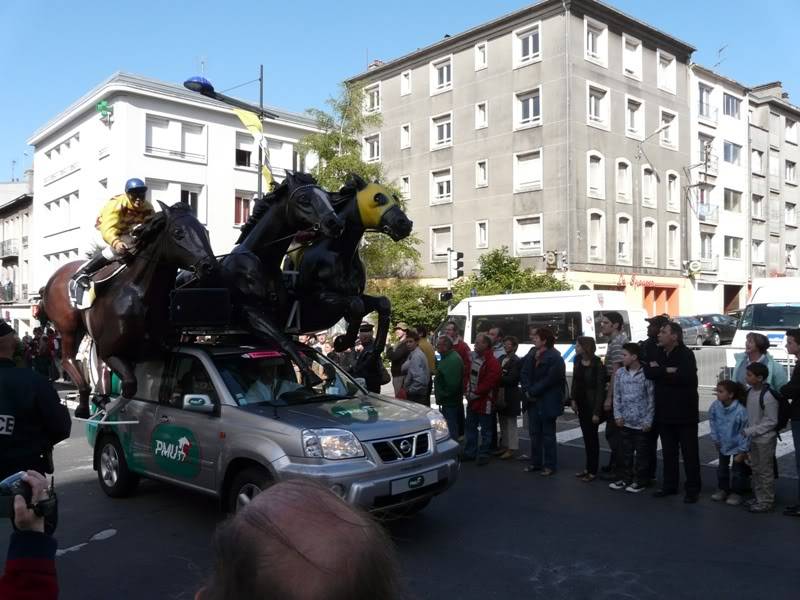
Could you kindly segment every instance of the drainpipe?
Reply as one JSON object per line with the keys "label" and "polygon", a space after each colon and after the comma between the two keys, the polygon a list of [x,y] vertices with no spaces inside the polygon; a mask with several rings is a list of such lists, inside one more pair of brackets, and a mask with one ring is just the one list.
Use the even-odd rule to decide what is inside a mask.
{"label": "drainpipe", "polygon": [[567,254],[567,260],[569,265],[575,264],[577,257],[573,255],[573,247],[571,231],[578,232],[577,223],[573,224],[575,213],[575,204],[570,194],[571,186],[571,179],[573,172],[571,150],[572,146],[571,131],[571,83],[570,60],[570,14],[566,0],[562,0],[562,6],[564,10],[565,26],[565,66],[566,88],[566,151],[567,155],[566,198],[568,209],[567,219],[564,220],[564,235],[566,240]]}

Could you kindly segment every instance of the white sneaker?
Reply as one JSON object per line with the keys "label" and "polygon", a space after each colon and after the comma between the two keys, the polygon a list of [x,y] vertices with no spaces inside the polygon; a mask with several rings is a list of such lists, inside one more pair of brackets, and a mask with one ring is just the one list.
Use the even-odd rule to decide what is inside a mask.
{"label": "white sneaker", "polygon": [[647,488],[635,482],[630,485],[628,485],[625,489],[626,492],[634,493],[638,493],[642,492]]}
{"label": "white sneaker", "polygon": [[739,494],[731,493],[724,502],[728,505],[735,506],[739,506],[743,503],[743,499]]}
{"label": "white sneaker", "polygon": [[622,490],[626,488],[627,487],[627,483],[623,480],[619,480],[617,481],[609,484],[609,488],[613,490]]}
{"label": "white sneaker", "polygon": [[711,495],[711,499],[714,501],[721,502],[726,501],[728,494],[725,490],[716,490],[718,491]]}

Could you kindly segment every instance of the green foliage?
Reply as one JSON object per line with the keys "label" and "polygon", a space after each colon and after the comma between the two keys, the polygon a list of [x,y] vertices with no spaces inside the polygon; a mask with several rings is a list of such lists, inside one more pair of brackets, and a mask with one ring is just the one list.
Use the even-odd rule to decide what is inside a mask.
{"label": "green foliage", "polygon": [[484,253],[479,259],[479,272],[462,279],[453,285],[453,302],[457,302],[469,296],[473,288],[477,290],[478,295],[485,295],[502,294],[507,292],[516,293],[569,290],[570,286],[566,282],[548,273],[540,273],[521,266],[521,259],[510,255],[506,246]]}
{"label": "green foliage", "polygon": [[[308,135],[298,146],[299,152],[304,155],[311,152],[319,156],[319,163],[311,172],[322,187],[329,190],[339,190],[350,173],[355,173],[369,181],[377,181],[391,188],[399,199],[400,193],[394,182],[387,182],[380,163],[367,163],[363,161],[361,139],[364,132],[381,126],[382,118],[378,113],[365,114],[362,109],[364,102],[363,88],[359,86],[343,86],[338,97],[328,99],[329,112],[313,109],[306,111],[315,119],[321,132]],[[411,277],[419,266],[418,238],[414,234],[399,242],[393,242],[383,234],[367,234],[360,252],[370,278]]]}
{"label": "green foliage", "polygon": [[439,325],[446,316],[448,307],[446,302],[441,302],[438,297],[438,292],[428,287],[419,285],[407,280],[400,279],[391,281],[371,282],[367,292],[388,297],[392,303],[392,327],[396,322],[403,321],[412,326],[425,325],[431,330]]}

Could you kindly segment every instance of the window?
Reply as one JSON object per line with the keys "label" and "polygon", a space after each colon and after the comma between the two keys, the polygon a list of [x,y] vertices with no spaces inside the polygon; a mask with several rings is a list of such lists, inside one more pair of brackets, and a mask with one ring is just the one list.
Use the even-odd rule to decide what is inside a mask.
{"label": "window", "polygon": [[538,22],[529,26],[516,30],[513,34],[513,64],[514,68],[521,67],[541,59],[540,48],[540,39],[541,23]]}
{"label": "window", "polygon": [[488,221],[485,220],[481,221],[476,221],[476,248],[482,249],[483,248],[488,248]]}
{"label": "window", "polygon": [[587,195],[594,198],[605,199],[605,180],[604,159],[602,155],[594,150],[587,152]]}
{"label": "window", "polygon": [[475,173],[475,187],[477,188],[484,187],[488,186],[488,161],[485,159],[476,162]]}
{"label": "window", "polygon": [[755,194],[752,194],[751,203],[751,213],[753,218],[763,220],[764,218],[764,207],[763,196]]}
{"label": "window", "polygon": [[249,192],[237,191],[235,195],[234,220],[234,225],[240,225],[246,222],[250,216],[251,206],[251,199],[255,193]]}
{"label": "window", "polygon": [[656,222],[651,219],[645,219],[643,223],[642,241],[643,263],[646,266],[655,266],[657,258],[657,243]]}
{"label": "window", "polygon": [[649,165],[642,166],[642,205],[645,206],[653,207],[657,206],[657,184],[655,172]]}
{"label": "window", "polygon": [[411,179],[410,175],[405,175],[400,177],[400,189],[402,197],[407,200],[411,198]]}
{"label": "window", "polygon": [[412,88],[411,72],[412,71],[408,70],[401,73],[400,78],[400,95],[403,96],[411,94]]}
{"label": "window", "polygon": [[590,210],[588,213],[588,260],[591,262],[605,262],[605,217],[602,211]]}
{"label": "window", "polygon": [[787,244],[785,247],[786,263],[786,267],[796,269],[798,265],[796,251],[796,246]]}
{"label": "window", "polygon": [[[769,157],[769,172],[770,176],[776,180],[779,178],[779,156],[777,152],[770,150]],[[774,182],[777,184],[777,181]]]}
{"label": "window", "polygon": [[723,111],[724,115],[736,119],[740,119],[740,110],[741,100],[729,94],[725,93],[723,95]]}
{"label": "window", "polygon": [[630,264],[632,259],[632,233],[631,218],[626,215],[619,215],[617,222],[617,263]]}
{"label": "window", "polygon": [[757,263],[765,263],[765,245],[763,240],[753,239],[751,245],[751,258],[752,262]]}
{"label": "window", "polygon": [[798,143],[798,129],[797,122],[786,117],[785,122],[785,141],[789,143],[796,144]]}
{"label": "window", "polygon": [[677,81],[676,61],[675,57],[661,50],[657,50],[657,83],[659,88],[672,93],[676,93],[676,79]]}
{"label": "window", "polygon": [[408,124],[401,125],[400,132],[400,149],[406,149],[411,147],[411,123],[406,123]]}
{"label": "window", "polygon": [[514,222],[514,246],[517,256],[522,256],[541,255],[543,246],[542,229],[542,215],[535,216],[515,217]]}
{"label": "window", "polygon": [[452,89],[452,57],[447,57],[431,62],[430,70],[430,92],[432,96]]}
{"label": "window", "polygon": [[704,232],[700,232],[701,250],[701,259],[711,260],[713,257],[713,243],[714,235],[710,233]]}
{"label": "window", "polygon": [[677,173],[668,171],[666,175],[666,204],[667,210],[676,211],[680,211],[680,181]]}
{"label": "window", "polygon": [[585,43],[585,58],[590,61],[605,67],[607,64],[607,48],[608,30],[606,25],[585,16],[584,21]]}
{"label": "window", "polygon": [[726,188],[724,190],[724,210],[734,212],[741,212],[741,192],[740,192]]}
{"label": "window", "polygon": [[751,153],[751,162],[752,172],[758,174],[763,174],[763,152],[758,150],[753,149]]}
{"label": "window", "polygon": [[488,105],[486,101],[475,104],[475,128],[478,129],[484,128],[488,126]]}
{"label": "window", "polygon": [[610,92],[607,88],[587,82],[587,124],[605,129],[609,129],[609,104]]}
{"label": "window", "polygon": [[430,261],[433,263],[446,261],[449,255],[449,251],[452,247],[452,225],[444,225],[431,227],[430,232],[430,240],[431,252]]}
{"label": "window", "polygon": [[363,137],[363,159],[367,162],[374,162],[379,161],[381,157],[380,144],[380,140],[381,134],[379,133],[374,135]]}
{"label": "window", "polygon": [[515,128],[522,128],[541,124],[541,87],[537,89],[525,92],[520,92],[515,95]]}
{"label": "window", "polygon": [[740,165],[741,146],[728,141],[724,141],[724,161],[728,163],[736,165]]}
{"label": "window", "polygon": [[452,169],[449,167],[444,169],[431,172],[431,204],[439,204],[452,202]]}
{"label": "window", "polygon": [[374,112],[380,112],[381,108],[381,83],[379,82],[365,87],[364,92],[365,112],[371,113]]}
{"label": "window", "polygon": [[632,201],[632,183],[631,166],[629,162],[623,159],[619,159],[616,164],[616,198],[618,202],[631,203]]}
{"label": "window", "polygon": [[239,132],[236,132],[236,139],[235,165],[241,167],[250,167],[252,163],[252,156],[254,148],[254,140],[253,136]]}
{"label": "window", "polygon": [[642,42],[625,34],[622,35],[623,53],[623,75],[639,80],[642,79]]}
{"label": "window", "polygon": [[432,150],[452,145],[452,113],[446,113],[446,114],[431,118],[431,148]]}
{"label": "window", "polygon": [[741,246],[742,238],[730,236],[724,236],[724,257],[726,258],[741,259]]}
{"label": "window", "polygon": [[180,194],[180,201],[183,203],[188,204],[194,216],[202,219],[199,213],[199,198],[201,189],[194,187],[182,187]]}
{"label": "window", "polygon": [[513,175],[515,192],[528,191],[534,189],[541,189],[542,185],[542,149],[529,152],[519,153],[514,155]]}
{"label": "window", "polygon": [[698,84],[699,110],[699,116],[702,118],[711,119],[711,96],[713,88],[701,83]]}
{"label": "window", "polygon": [[790,203],[786,202],[785,205],[785,224],[794,226],[797,225],[796,216],[796,206],[794,203]]}
{"label": "window", "polygon": [[206,129],[204,125],[169,119],[152,115],[147,115],[146,119],[145,154],[168,158],[175,158],[197,162],[206,162]]}
{"label": "window", "polygon": [[676,113],[661,108],[660,111],[660,126],[661,130],[660,137],[660,142],[661,146],[678,150],[678,119]]}
{"label": "window", "polygon": [[626,112],[625,121],[626,135],[640,140],[644,138],[644,129],[645,125],[644,118],[645,113],[643,101],[626,95]]}
{"label": "window", "polygon": [[482,42],[475,45],[475,70],[477,71],[486,68],[488,63],[488,42]]}
{"label": "window", "polygon": [[787,183],[796,184],[796,162],[786,160],[785,163],[785,180]]}
{"label": "window", "polygon": [[669,223],[667,229],[666,249],[667,257],[667,267],[677,268],[679,264],[680,252],[680,245],[679,226],[675,223]]}

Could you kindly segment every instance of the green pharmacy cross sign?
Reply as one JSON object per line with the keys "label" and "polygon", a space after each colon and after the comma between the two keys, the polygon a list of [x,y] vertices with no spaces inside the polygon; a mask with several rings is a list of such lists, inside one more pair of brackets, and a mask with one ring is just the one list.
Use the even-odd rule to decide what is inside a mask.
{"label": "green pharmacy cross sign", "polygon": [[101,118],[104,122],[109,123],[114,111],[113,112],[113,107],[109,104],[107,100],[102,100],[96,104],[96,111],[100,114]]}

